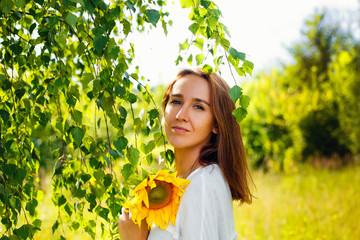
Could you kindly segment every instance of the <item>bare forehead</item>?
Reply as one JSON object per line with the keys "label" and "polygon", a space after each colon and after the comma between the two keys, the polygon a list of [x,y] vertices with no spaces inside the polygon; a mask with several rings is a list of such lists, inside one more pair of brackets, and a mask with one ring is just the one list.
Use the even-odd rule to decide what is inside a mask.
{"label": "bare forehead", "polygon": [[172,88],[172,90],[171,94],[174,95],[183,95],[184,97],[199,98],[209,101],[210,97],[210,87],[208,81],[205,79],[196,75],[187,75],[183,77],[182,77],[175,82]]}

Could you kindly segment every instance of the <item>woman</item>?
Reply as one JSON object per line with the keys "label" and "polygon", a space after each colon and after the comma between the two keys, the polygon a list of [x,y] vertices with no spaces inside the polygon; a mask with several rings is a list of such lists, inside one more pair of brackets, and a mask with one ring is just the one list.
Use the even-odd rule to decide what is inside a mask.
{"label": "woman", "polygon": [[169,143],[174,147],[175,161],[175,167],[180,177],[189,179],[190,183],[181,199],[175,226],[170,223],[166,231],[154,226],[150,233],[145,223],[140,228],[131,221],[129,214],[124,211],[119,220],[119,228],[121,239],[152,239],[160,240],[164,239],[205,240],[220,239],[231,240],[236,238],[232,200],[238,200],[242,203],[251,203],[252,197],[249,187],[250,176],[241,135],[240,127],[232,115],[235,106],[228,93],[229,87],[223,79],[215,73],[207,74],[200,70],[186,70],[180,72],[172,83],[167,88],[163,101],[163,109],[165,121],[165,129]]}

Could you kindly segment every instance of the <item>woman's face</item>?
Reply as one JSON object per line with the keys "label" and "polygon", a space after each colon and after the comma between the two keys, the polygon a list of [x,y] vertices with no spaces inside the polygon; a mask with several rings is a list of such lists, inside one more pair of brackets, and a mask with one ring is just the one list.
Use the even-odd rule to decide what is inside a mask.
{"label": "woman's face", "polygon": [[216,132],[214,118],[210,104],[210,89],[208,81],[196,75],[186,75],[175,82],[169,97],[169,100],[165,108],[165,129],[169,143],[176,149],[195,148],[201,149],[204,146],[209,142],[212,132]]}

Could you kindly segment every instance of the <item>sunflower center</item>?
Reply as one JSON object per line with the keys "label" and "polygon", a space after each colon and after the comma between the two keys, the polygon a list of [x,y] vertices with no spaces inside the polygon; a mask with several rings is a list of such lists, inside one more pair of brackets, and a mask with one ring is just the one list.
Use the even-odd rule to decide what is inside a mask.
{"label": "sunflower center", "polygon": [[171,202],[173,192],[172,185],[171,183],[160,181],[156,181],[155,179],[156,185],[157,186],[152,189],[148,190],[149,204],[149,208],[152,209],[158,209],[162,208],[167,205]]}

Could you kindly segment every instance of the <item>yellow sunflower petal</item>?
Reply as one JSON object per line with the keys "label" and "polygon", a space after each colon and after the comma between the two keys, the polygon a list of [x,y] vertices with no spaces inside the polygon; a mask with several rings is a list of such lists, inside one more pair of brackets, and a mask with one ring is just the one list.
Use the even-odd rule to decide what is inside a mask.
{"label": "yellow sunflower petal", "polygon": [[133,199],[125,204],[124,205],[132,214],[133,221],[140,226],[142,220],[145,219],[150,229],[153,224],[165,230],[170,222],[175,225],[177,212],[180,204],[180,199],[184,192],[190,181],[185,179],[177,178],[177,172],[172,173],[167,170],[161,170],[154,175],[150,175],[139,184],[135,189],[135,195]]}
{"label": "yellow sunflower petal", "polygon": [[136,192],[142,189],[145,189],[148,185],[148,180],[146,179],[144,179],[141,183],[137,185],[134,191]]}

